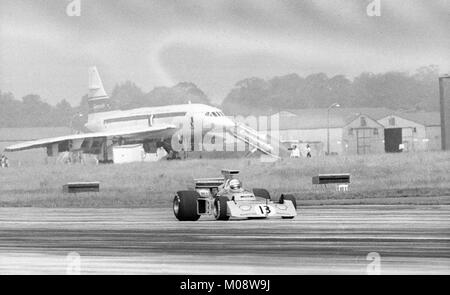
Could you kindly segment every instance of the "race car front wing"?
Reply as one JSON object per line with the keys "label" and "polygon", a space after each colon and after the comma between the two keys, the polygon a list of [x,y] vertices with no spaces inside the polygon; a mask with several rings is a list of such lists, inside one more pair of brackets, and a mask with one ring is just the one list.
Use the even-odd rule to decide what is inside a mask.
{"label": "race car front wing", "polygon": [[293,204],[290,200],[285,200],[283,204],[279,203],[261,203],[241,202],[227,201],[228,211],[231,217],[244,218],[256,218],[279,217],[292,217],[297,215],[296,209]]}

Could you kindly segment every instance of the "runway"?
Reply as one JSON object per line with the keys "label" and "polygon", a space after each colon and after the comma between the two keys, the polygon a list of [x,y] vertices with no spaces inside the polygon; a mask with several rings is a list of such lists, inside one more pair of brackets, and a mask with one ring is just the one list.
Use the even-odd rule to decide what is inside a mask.
{"label": "runway", "polygon": [[241,220],[219,221],[202,217],[198,222],[180,222],[175,220],[171,209],[59,209],[37,208],[0,208],[0,274],[213,274],[442,274],[450,274],[450,206],[363,206],[309,207],[299,208],[297,218],[293,220]]}

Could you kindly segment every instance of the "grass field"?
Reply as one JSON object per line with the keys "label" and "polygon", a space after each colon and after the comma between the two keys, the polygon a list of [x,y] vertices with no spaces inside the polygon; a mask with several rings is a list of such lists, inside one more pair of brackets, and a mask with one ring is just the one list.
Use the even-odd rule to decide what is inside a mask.
{"label": "grass field", "polygon": [[[23,165],[0,170],[0,206],[75,207],[169,207],[175,192],[192,186],[193,178],[220,176],[220,168],[240,169],[242,182],[246,188],[259,187],[266,188],[277,199],[281,193],[294,193],[300,205],[355,204],[450,204],[450,152],[436,152],[418,153],[383,154],[360,156],[340,156],[294,159],[285,159],[272,163],[265,163],[255,159],[200,160],[166,161],[151,163],[139,163],[115,165],[49,164]],[[350,192],[336,192],[333,185],[324,190],[311,185],[311,176],[321,173],[345,173],[351,173]],[[73,181],[101,181],[101,193],[62,194],[62,185]]]}

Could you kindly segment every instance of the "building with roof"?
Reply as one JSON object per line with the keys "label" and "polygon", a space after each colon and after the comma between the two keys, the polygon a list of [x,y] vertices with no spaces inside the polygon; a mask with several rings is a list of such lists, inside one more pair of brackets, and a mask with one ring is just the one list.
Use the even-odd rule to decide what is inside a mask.
{"label": "building with roof", "polygon": [[415,151],[434,150],[441,150],[441,135],[440,116],[439,112],[395,112],[377,120],[378,122],[384,126],[385,130],[384,134],[385,148],[385,152]]}
{"label": "building with roof", "polygon": [[293,145],[299,144],[302,150],[307,143],[311,146],[313,155],[320,155],[328,153],[328,132],[329,134],[329,154],[363,154],[384,152],[384,126],[376,120],[389,114],[393,111],[385,108],[337,108],[325,109],[301,109],[297,110],[281,111],[275,114],[279,116],[279,134],[281,141]]}
{"label": "building with roof", "polygon": [[288,146],[298,145],[303,155],[307,143],[312,149],[313,155],[322,155],[328,152],[327,142],[329,133],[329,154],[362,154],[388,152],[437,150],[441,148],[440,118],[438,112],[398,112],[385,108],[342,108],[318,109],[301,109],[280,111],[274,114],[279,118],[278,128],[280,140]]}

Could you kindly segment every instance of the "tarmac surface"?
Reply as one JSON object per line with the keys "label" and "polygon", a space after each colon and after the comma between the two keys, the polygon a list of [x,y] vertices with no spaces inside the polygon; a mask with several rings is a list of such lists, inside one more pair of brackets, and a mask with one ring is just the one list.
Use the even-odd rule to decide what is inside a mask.
{"label": "tarmac surface", "polygon": [[299,209],[297,218],[290,220],[273,219],[216,221],[209,217],[202,217],[198,222],[180,222],[175,219],[171,210],[166,208],[128,209],[0,208],[0,274],[326,274],[450,274],[450,206],[349,206],[305,207]]}

